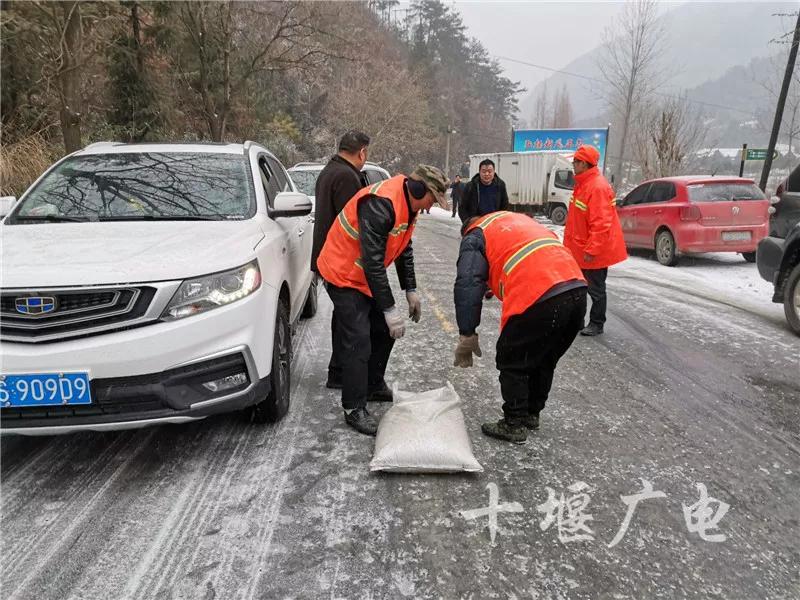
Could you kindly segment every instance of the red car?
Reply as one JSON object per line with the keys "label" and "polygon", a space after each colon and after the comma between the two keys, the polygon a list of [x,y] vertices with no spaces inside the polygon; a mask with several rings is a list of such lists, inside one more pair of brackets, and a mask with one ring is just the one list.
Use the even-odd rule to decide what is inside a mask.
{"label": "red car", "polygon": [[659,263],[669,266],[676,265],[681,254],[712,252],[740,252],[748,262],[754,262],[759,241],[768,235],[769,201],[752,180],[734,177],[685,176],[664,178],[643,182],[616,204],[627,247],[654,249]]}

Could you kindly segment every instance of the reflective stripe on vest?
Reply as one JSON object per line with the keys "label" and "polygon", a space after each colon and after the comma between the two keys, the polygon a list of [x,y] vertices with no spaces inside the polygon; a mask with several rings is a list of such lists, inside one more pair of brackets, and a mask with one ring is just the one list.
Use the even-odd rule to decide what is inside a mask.
{"label": "reflective stripe on vest", "polygon": [[503,271],[507,275],[522,261],[536,251],[547,246],[561,246],[562,244],[559,240],[551,238],[539,238],[528,243],[519,250],[507,260],[503,267]]}
{"label": "reflective stripe on vest", "polygon": [[[589,208],[583,201],[578,200],[572,195],[571,201],[576,207],[585,212]],[[617,203],[617,198],[613,197],[610,201],[610,206],[615,207]]]}

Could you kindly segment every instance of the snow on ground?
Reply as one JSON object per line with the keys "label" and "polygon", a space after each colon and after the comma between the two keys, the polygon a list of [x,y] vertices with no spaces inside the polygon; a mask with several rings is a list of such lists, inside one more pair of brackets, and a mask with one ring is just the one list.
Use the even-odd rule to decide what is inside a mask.
{"label": "snow on ground", "polygon": [[[645,283],[692,293],[698,296],[719,301],[777,321],[784,321],[783,305],[772,302],[773,285],[761,278],[755,264],[746,262],[740,253],[707,253],[682,257],[677,267],[666,267],[657,262],[652,251],[640,250],[631,250],[627,261],[612,268],[608,278],[621,277],[635,279]],[[422,217],[453,223],[454,227],[460,224],[458,217],[453,218],[451,212],[434,206],[429,214]],[[538,215],[537,220],[563,238],[563,226],[554,225],[549,219]]]}

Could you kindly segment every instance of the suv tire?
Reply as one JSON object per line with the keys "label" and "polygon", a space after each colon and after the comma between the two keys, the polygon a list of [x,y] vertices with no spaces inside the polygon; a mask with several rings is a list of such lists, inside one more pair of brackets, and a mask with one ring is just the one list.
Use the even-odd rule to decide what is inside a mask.
{"label": "suv tire", "polygon": [[786,318],[794,332],[800,336],[800,263],[794,266],[787,279],[784,288],[784,309]]}
{"label": "suv tire", "polygon": [[265,399],[251,407],[250,421],[257,423],[270,423],[279,421],[288,412],[290,399],[290,384],[292,349],[292,341],[289,320],[289,312],[285,302],[279,301],[274,335],[270,392]]}
{"label": "suv tire", "polygon": [[754,251],[752,252],[743,252],[742,255],[745,260],[749,263],[755,263],[756,261],[756,252]]}
{"label": "suv tire", "polygon": [[665,229],[658,233],[655,240],[655,251],[656,257],[659,263],[665,266],[675,266],[678,262],[678,256],[676,250],[674,238],[670,231]]}

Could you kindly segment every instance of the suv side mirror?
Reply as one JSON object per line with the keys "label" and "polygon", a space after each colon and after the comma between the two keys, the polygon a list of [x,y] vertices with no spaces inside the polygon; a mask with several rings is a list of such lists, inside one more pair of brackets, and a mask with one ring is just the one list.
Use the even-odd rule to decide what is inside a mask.
{"label": "suv side mirror", "polygon": [[271,209],[269,213],[272,218],[305,216],[311,213],[312,207],[311,201],[306,194],[298,192],[281,192],[276,195]]}
{"label": "suv side mirror", "polygon": [[4,196],[0,198],[0,218],[4,217],[10,213],[16,203],[17,199],[15,196]]}

